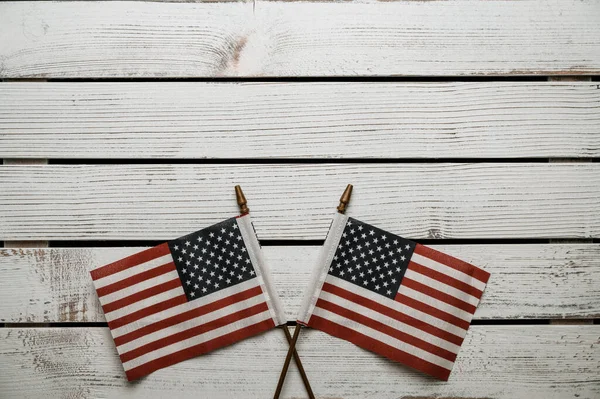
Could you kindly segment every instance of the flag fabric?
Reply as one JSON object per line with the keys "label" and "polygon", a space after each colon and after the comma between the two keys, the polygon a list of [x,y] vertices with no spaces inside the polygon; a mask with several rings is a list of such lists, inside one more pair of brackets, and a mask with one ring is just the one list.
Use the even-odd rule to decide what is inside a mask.
{"label": "flag fabric", "polygon": [[341,214],[336,214],[302,305],[298,320],[300,324],[320,330],[428,374],[442,380],[448,380],[452,367],[488,280],[489,273],[466,262]]}
{"label": "flag fabric", "polygon": [[274,288],[249,216],[245,215],[230,219],[196,232],[151,248],[91,271],[92,278],[109,327],[128,380],[134,380],[162,368],[233,343],[285,323],[286,319]]}

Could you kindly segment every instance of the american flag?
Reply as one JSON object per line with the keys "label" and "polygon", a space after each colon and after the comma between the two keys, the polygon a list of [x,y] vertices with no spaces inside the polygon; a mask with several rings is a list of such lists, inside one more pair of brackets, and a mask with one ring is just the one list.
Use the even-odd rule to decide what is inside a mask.
{"label": "american flag", "polygon": [[270,280],[250,219],[248,215],[230,219],[175,240],[170,241],[93,270],[91,274],[102,307],[128,380],[135,380],[154,371],[260,333],[286,322],[279,300]]}
{"label": "american flag", "polygon": [[298,318],[299,324],[318,329],[443,380],[448,380],[452,367],[488,280],[490,274],[472,265],[445,254],[357,220],[338,214],[334,220]]}

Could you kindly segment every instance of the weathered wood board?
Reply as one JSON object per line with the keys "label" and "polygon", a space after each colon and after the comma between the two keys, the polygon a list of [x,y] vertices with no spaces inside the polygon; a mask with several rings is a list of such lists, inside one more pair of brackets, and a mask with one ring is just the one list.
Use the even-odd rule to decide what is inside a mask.
{"label": "weathered wood board", "polygon": [[[482,267],[492,274],[481,303],[475,315],[475,319],[550,318],[597,318],[600,314],[600,244],[540,244],[516,245],[434,245],[433,247]],[[103,322],[104,318],[88,273],[91,269],[132,254],[144,248],[108,248],[76,248],[0,249],[0,322],[12,323],[25,322]],[[267,247],[263,249],[289,321],[294,321],[320,248],[316,246]]]}
{"label": "weathered wood board", "polygon": [[398,159],[447,158],[600,157],[600,86],[595,82],[287,82],[112,82],[100,83],[8,82],[0,86],[0,157],[125,159],[284,158],[394,158]]}
{"label": "weathered wood board", "polygon": [[0,78],[220,77],[227,76],[368,76],[551,75],[600,74],[600,8],[595,0],[490,0],[459,0],[455,1],[342,2],[273,2],[267,1],[204,3],[118,2],[45,2],[25,1],[0,3],[0,37],[11,38],[0,43]]}
{"label": "weathered wood board", "polygon": [[0,240],[167,239],[180,236],[231,216],[237,212],[232,186],[242,183],[251,208],[259,239],[324,239],[340,193],[348,182],[356,186],[348,214],[409,238],[580,238],[600,236],[600,163],[551,164],[537,163],[452,164],[436,163],[432,164],[269,164],[162,165],[84,165],[0,166]]}
{"label": "weathered wood board", "polygon": [[[600,393],[600,326],[545,326],[542,330],[536,326],[471,326],[448,382],[438,381],[361,349],[347,342],[313,330],[305,330],[300,339],[298,349],[316,395],[320,398],[451,398],[496,398],[500,399],[565,398],[596,399]],[[275,330],[217,351],[158,371],[139,381],[127,383],[107,328],[79,328],[75,329],[45,328],[31,329],[5,328],[0,331],[0,363],[5,366],[0,374],[0,397],[45,398],[49,397],[110,398],[157,398],[165,396],[183,398],[262,398],[271,397],[287,348],[283,332]],[[283,393],[282,398],[307,397],[293,363]]]}

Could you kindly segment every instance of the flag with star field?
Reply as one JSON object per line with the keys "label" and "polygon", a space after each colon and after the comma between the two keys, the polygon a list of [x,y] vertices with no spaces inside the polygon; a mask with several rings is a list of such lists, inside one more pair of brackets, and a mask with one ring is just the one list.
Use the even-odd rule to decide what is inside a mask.
{"label": "flag with star field", "polygon": [[91,274],[102,307],[128,380],[134,380],[159,369],[233,343],[285,323],[285,318],[267,269],[249,215],[230,219],[196,232],[162,244],[93,270]]}
{"label": "flag with star field", "polygon": [[298,323],[318,329],[443,380],[448,380],[452,367],[488,280],[490,274],[466,262],[346,216],[337,214],[333,222],[298,318]]}

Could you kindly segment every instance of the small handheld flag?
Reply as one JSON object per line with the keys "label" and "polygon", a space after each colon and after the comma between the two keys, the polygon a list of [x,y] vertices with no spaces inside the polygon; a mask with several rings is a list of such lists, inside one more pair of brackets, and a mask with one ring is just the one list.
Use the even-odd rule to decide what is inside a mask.
{"label": "small handheld flag", "polygon": [[298,317],[299,324],[318,329],[443,380],[448,379],[457,355],[489,277],[489,273],[468,263],[339,213],[335,216]]}
{"label": "small handheld flag", "polygon": [[160,369],[233,343],[286,323],[286,319],[263,258],[249,215],[245,214],[222,222],[90,271],[107,321],[128,380],[134,380]]}

